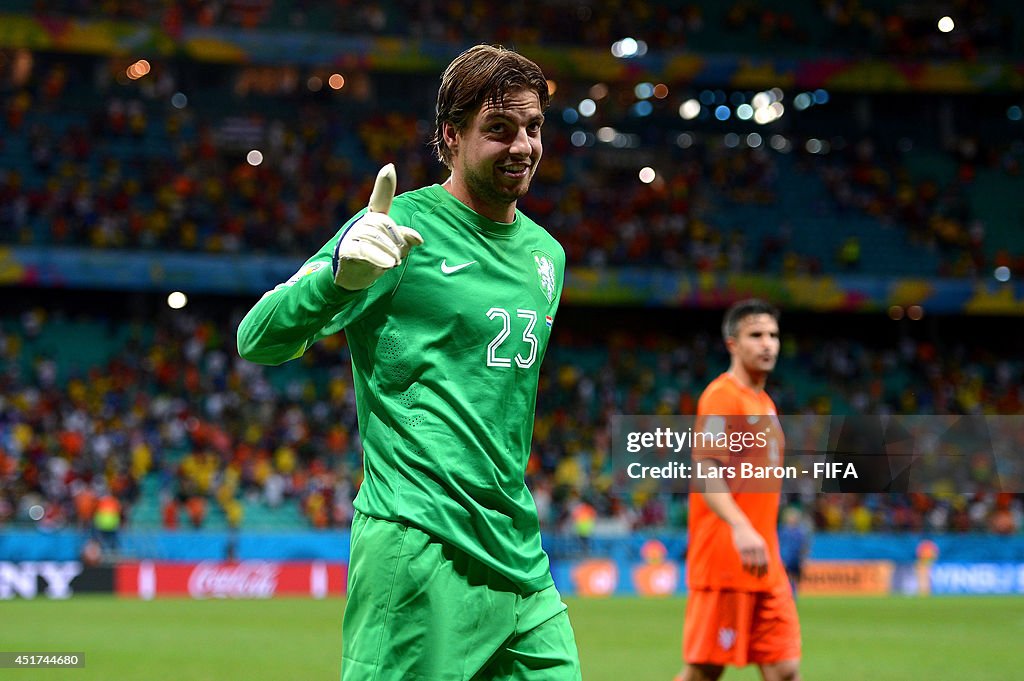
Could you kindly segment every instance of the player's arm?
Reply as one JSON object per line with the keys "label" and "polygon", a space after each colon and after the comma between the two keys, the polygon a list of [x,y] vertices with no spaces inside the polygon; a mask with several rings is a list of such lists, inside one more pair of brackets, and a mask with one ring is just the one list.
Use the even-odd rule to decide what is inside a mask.
{"label": "player's arm", "polygon": [[[730,527],[734,547],[739,555],[744,570],[759,577],[767,573],[768,558],[767,543],[754,527],[745,513],[736,502],[727,483],[726,475],[712,477],[709,475],[702,480],[704,488],[695,490],[703,499],[709,508]],[[735,420],[735,416],[723,416],[743,413],[743,406],[726,392],[720,390],[704,393],[698,403],[696,431],[718,436],[729,431],[729,423]],[[702,447],[694,449],[693,456],[706,471],[728,465],[732,454],[728,448]]]}
{"label": "player's arm", "polygon": [[355,217],[290,279],[264,295],[239,324],[237,339],[239,355],[253,362],[276,365],[302,355],[308,346],[319,338],[339,330],[355,320],[398,283],[398,268],[411,248],[424,242],[416,231],[396,224],[388,214],[396,190],[394,165],[388,163],[378,174],[367,210]]}
{"label": "player's arm", "polygon": [[[705,490],[700,493],[708,507],[731,528],[733,544],[740,556],[742,565],[745,570],[759,577],[766,573],[768,562],[767,544],[764,539],[755,529],[749,519],[734,499],[725,480],[720,478],[712,478],[705,481]],[[720,464],[715,459],[704,459],[703,466],[709,470],[716,467]]]}

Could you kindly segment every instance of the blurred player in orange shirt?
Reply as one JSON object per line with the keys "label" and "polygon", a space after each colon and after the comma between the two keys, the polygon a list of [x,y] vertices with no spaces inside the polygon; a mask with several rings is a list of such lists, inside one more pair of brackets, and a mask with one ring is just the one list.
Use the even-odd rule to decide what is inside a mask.
{"label": "blurred player in orange shirt", "polygon": [[684,623],[683,654],[686,665],[675,681],[713,681],[719,678],[727,665],[757,664],[765,681],[798,681],[801,649],[799,624],[792,591],[780,556],[777,529],[781,481],[759,479],[741,473],[741,463],[750,462],[753,471],[783,464],[784,440],[775,405],[764,389],[767,377],[775,367],[780,347],[777,309],[762,300],[744,300],[732,306],[724,315],[723,334],[731,359],[730,368],[707,386],[698,403],[696,432],[726,434],[729,446],[694,447],[693,462],[707,478],[696,480],[690,498],[687,578],[689,593]]}

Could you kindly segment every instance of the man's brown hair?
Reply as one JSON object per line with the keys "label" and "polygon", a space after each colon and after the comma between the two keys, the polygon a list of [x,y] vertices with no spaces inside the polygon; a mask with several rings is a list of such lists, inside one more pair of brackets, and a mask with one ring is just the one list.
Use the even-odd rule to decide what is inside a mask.
{"label": "man's brown hair", "polygon": [[736,338],[739,332],[740,322],[745,318],[752,315],[767,314],[778,323],[780,316],[780,312],[775,306],[763,300],[754,298],[739,301],[731,306],[726,312],[722,326],[723,339]]}
{"label": "man's brown hair", "polygon": [[453,60],[442,75],[437,98],[435,128],[431,143],[439,160],[451,169],[451,151],[444,139],[444,123],[451,123],[457,131],[464,131],[470,119],[486,100],[493,106],[500,105],[508,93],[523,89],[534,90],[538,95],[542,112],[548,107],[549,97],[547,81],[541,69],[532,61],[516,52],[500,46],[481,44],[468,49]]}

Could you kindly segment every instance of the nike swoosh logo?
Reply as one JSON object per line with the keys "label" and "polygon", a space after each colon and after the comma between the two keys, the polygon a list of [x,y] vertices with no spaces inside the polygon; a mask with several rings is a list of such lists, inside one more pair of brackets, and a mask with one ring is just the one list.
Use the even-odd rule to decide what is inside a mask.
{"label": "nike swoosh logo", "polygon": [[459,265],[453,266],[448,266],[445,259],[443,259],[441,265],[441,271],[445,274],[452,274],[469,266],[476,263],[478,261],[472,261],[464,263]]}

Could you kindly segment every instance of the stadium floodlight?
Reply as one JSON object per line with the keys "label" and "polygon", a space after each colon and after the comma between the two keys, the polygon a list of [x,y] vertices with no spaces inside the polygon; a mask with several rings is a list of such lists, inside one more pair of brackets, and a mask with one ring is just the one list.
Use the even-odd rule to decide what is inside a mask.
{"label": "stadium floodlight", "polygon": [[764,125],[772,122],[777,118],[777,114],[775,110],[767,106],[762,108],[756,108],[754,114],[754,120],[759,124]]}
{"label": "stadium floodlight", "polygon": [[944,33],[948,33],[954,30],[955,26],[954,20],[948,16],[942,16],[938,21],[938,30]]}
{"label": "stadium floodlight", "polygon": [[650,115],[653,111],[653,106],[650,101],[644,100],[636,103],[632,108],[633,113],[638,116],[642,117]]}
{"label": "stadium floodlight", "polygon": [[172,309],[182,309],[187,305],[188,301],[187,295],[185,293],[178,291],[174,291],[167,296],[167,305]]}
{"label": "stadium floodlight", "polygon": [[136,80],[150,73],[151,66],[148,60],[140,59],[129,66],[126,70],[127,77],[132,80]]}
{"label": "stadium floodlight", "polygon": [[654,169],[648,166],[643,168],[639,171],[639,177],[640,181],[646,184],[649,184],[654,181],[656,177],[656,173]]}
{"label": "stadium floodlight", "polygon": [[631,58],[637,56],[639,51],[639,45],[637,40],[631,37],[627,37],[613,43],[611,47],[611,52],[614,57],[621,58]]}
{"label": "stadium floodlight", "polygon": [[691,98],[682,103],[679,108],[679,116],[685,120],[691,120],[695,118],[700,114],[701,108],[701,104],[695,99]]}

